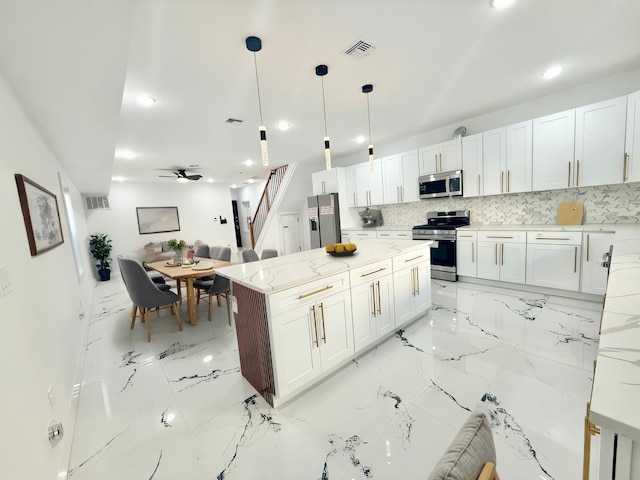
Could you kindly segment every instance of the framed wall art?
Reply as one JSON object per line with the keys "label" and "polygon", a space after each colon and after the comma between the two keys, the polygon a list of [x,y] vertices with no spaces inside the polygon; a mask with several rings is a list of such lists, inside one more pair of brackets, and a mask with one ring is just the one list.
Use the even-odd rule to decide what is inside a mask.
{"label": "framed wall art", "polygon": [[180,225],[177,207],[136,207],[139,230],[139,234],[145,234],[167,232],[180,231]]}
{"label": "framed wall art", "polygon": [[31,255],[36,256],[54,248],[64,243],[59,211],[56,195],[21,174],[15,174],[15,177]]}

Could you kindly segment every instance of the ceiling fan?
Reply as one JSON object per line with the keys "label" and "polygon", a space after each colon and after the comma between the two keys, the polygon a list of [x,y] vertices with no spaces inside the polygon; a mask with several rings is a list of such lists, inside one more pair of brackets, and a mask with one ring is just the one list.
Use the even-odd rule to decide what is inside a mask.
{"label": "ceiling fan", "polygon": [[172,169],[172,173],[176,176],[175,177],[168,175],[159,175],[159,177],[170,178],[174,178],[179,181],[186,181],[191,180],[196,181],[202,178],[202,175],[197,174],[187,175],[185,169],[176,169],[174,172]]}

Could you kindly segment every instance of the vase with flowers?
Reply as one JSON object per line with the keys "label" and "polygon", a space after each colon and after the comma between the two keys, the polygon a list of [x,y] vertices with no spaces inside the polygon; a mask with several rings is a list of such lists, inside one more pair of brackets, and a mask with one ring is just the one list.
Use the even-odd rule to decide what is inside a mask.
{"label": "vase with flowers", "polygon": [[184,240],[169,239],[166,244],[175,252],[175,256],[174,263],[180,265],[183,263],[183,249],[187,246]]}

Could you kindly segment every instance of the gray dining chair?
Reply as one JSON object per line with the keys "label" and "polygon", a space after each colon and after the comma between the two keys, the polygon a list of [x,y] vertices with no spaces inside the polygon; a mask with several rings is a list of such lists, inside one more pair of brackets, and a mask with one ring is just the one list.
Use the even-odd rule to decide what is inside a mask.
{"label": "gray dining chair", "polygon": [[231,316],[230,293],[230,280],[220,275],[215,275],[212,281],[196,279],[194,282],[194,287],[198,289],[198,296],[201,290],[205,291],[209,295],[206,299],[208,302],[208,320],[212,321],[212,310],[213,296],[216,296],[218,300],[218,306],[220,306],[220,297],[224,297],[226,301],[227,312],[228,316],[228,323],[231,327]]}
{"label": "gray dining chair", "polygon": [[241,255],[243,263],[254,262],[252,261],[257,261],[260,259],[254,249],[246,248],[242,250]]}
{"label": "gray dining chair", "polygon": [[210,249],[209,245],[205,244],[200,244],[197,248],[195,252],[195,256],[197,257],[206,258],[211,258],[210,255]]}
{"label": "gray dining chair", "polygon": [[[160,275],[152,275],[154,276],[148,274],[149,277],[160,290],[165,291],[170,291],[170,286],[166,284],[164,277]],[[142,322],[143,320],[144,323],[143,310],[134,303],[132,307],[131,317],[133,322],[135,322],[135,319],[139,311]],[[118,255],[117,257],[118,265],[121,272],[120,260],[125,257]],[[126,288],[126,282],[123,275],[123,280]],[[159,315],[159,308],[158,310],[158,317]]]}
{"label": "gray dining chair", "polygon": [[260,259],[263,260],[269,258],[277,257],[279,252],[275,249],[271,249],[267,248],[268,249],[263,249]]}
{"label": "gray dining chair", "polygon": [[[149,277],[141,264],[134,259],[120,258],[118,259],[122,277],[128,293],[133,303],[139,307],[142,311],[147,328],[147,341],[151,341],[151,318],[150,313],[151,309],[158,308],[164,306],[170,306],[176,318],[180,332],[182,329],[182,325],[177,304],[179,297],[174,292],[160,290]],[[130,328],[133,329],[135,324],[135,315],[132,319]]]}
{"label": "gray dining chair", "polygon": [[[231,259],[231,247],[215,246],[211,248],[211,259],[221,260],[229,262]],[[196,303],[199,304],[202,293],[207,293],[209,286],[207,283],[202,289],[195,284],[199,281],[202,282],[209,282],[214,280],[215,274],[214,275],[197,278],[194,282],[194,287],[196,290]],[[221,306],[221,300],[218,294],[217,299],[218,306]]]}

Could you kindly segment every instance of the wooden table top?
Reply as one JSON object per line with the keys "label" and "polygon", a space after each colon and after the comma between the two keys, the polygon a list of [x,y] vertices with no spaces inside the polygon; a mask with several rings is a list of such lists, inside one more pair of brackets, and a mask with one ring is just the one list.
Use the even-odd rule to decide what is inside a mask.
{"label": "wooden table top", "polygon": [[211,268],[204,270],[196,270],[192,269],[197,265],[192,265],[188,267],[178,266],[171,265],[165,260],[150,263],[146,264],[147,267],[160,273],[170,278],[177,279],[196,278],[210,275],[215,273],[215,269],[233,265],[233,263],[221,260],[201,258],[198,267],[201,267],[205,264],[211,264]]}

